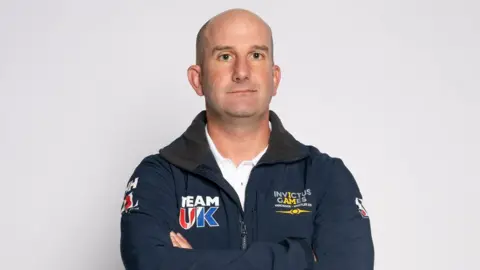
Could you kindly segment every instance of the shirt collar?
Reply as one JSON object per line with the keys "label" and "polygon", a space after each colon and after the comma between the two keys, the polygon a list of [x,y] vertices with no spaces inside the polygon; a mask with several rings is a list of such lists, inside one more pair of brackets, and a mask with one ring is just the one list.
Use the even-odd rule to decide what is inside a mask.
{"label": "shirt collar", "polygon": [[[229,161],[229,159],[222,156],[218,150],[208,132],[207,125],[205,125],[205,132],[208,144],[213,155],[215,159],[219,164],[224,162]],[[255,157],[251,160],[249,161],[253,163],[254,167],[255,166],[263,155],[264,155],[268,148],[268,144],[267,147]],[[270,130],[271,128],[271,123],[269,122]]]}

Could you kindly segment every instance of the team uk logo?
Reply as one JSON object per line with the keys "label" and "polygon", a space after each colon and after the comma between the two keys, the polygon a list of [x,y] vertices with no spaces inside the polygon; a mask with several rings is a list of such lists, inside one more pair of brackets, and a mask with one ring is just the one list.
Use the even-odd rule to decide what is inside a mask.
{"label": "team uk logo", "polygon": [[219,207],[219,197],[212,197],[208,196],[204,197],[200,196],[187,196],[182,198],[182,207],[180,208],[179,219],[179,224],[183,229],[188,230],[194,226],[198,228],[203,228],[207,226],[212,227],[218,227],[219,225],[213,216]]}

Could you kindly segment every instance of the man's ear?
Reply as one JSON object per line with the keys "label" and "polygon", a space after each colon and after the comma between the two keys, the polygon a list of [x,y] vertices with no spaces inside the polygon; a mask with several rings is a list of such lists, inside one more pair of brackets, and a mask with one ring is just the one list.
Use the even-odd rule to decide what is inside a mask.
{"label": "man's ear", "polygon": [[277,93],[277,91],[281,78],[281,70],[279,66],[278,65],[274,65],[273,68],[273,78],[274,88],[273,95],[274,97]]}
{"label": "man's ear", "polygon": [[202,96],[204,95],[202,87],[201,76],[201,67],[198,65],[191,65],[187,70],[187,76],[190,84],[194,90],[197,94],[197,95]]}

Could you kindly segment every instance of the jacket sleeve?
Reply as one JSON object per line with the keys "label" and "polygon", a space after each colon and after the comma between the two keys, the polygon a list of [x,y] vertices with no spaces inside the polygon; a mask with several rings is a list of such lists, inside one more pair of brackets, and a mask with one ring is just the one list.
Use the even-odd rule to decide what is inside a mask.
{"label": "jacket sleeve", "polygon": [[286,239],[279,243],[254,243],[246,250],[201,250],[174,248],[168,235],[174,223],[178,221],[178,210],[173,178],[167,164],[157,157],[151,156],[143,160],[135,170],[127,184],[121,217],[121,229],[120,250],[123,263],[127,270],[178,270],[189,269],[202,270],[229,269],[296,270],[311,269],[313,258],[312,251],[305,255],[305,248],[308,244],[302,240],[294,239]]}
{"label": "jacket sleeve", "polygon": [[324,188],[325,192],[321,198],[317,210],[315,218],[315,230],[312,245],[318,261],[314,265],[314,270],[374,270],[374,249],[369,218],[368,214],[362,204],[362,196],[355,180],[351,173],[340,159],[334,158],[324,171],[324,176],[327,180]]}

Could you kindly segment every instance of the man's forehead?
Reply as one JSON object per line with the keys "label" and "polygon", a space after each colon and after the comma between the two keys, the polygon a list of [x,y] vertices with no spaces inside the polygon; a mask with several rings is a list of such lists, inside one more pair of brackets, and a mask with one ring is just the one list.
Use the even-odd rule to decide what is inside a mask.
{"label": "man's forehead", "polygon": [[196,63],[202,65],[204,54],[216,51],[215,47],[226,47],[243,49],[246,48],[253,49],[255,46],[260,47],[267,48],[273,59],[273,38],[271,28],[264,20],[254,13],[247,10],[237,9],[232,9],[219,14],[207,21],[201,28],[197,34],[196,41]]}
{"label": "man's forehead", "polygon": [[212,36],[207,36],[205,40],[206,47],[229,47],[232,49],[239,47],[264,47],[271,48],[271,38],[267,35],[261,35],[253,33],[231,34],[222,35],[217,33],[216,35]]}
{"label": "man's forehead", "polygon": [[236,44],[251,45],[258,45],[270,47],[271,35],[271,31],[268,25],[262,20],[254,15],[242,13],[241,14],[225,15],[222,17],[215,17],[210,21],[205,30],[204,37],[209,45],[217,46],[218,45],[232,46]]}

